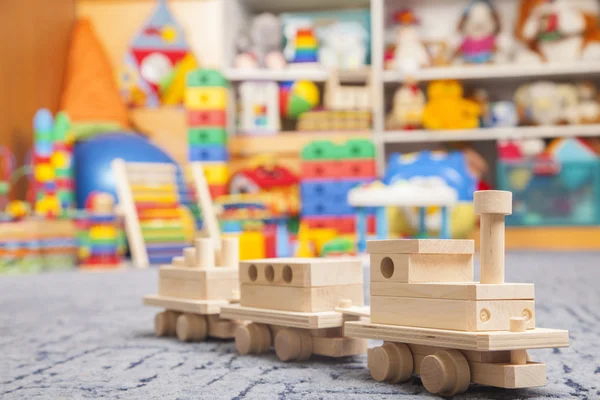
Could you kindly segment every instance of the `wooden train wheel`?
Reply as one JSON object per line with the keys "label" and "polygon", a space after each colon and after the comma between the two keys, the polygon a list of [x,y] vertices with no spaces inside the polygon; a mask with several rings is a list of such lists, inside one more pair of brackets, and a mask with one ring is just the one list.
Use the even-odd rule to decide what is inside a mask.
{"label": "wooden train wheel", "polygon": [[296,360],[300,361],[309,359],[312,354],[312,337],[308,331],[297,329],[283,329],[276,334],[274,345],[276,353],[279,359],[283,361],[289,361]]}
{"label": "wooden train wheel", "polygon": [[406,344],[387,342],[381,346],[368,350],[368,367],[372,377],[378,381],[389,381],[395,383],[406,381],[412,376],[414,364],[411,351]]}
{"label": "wooden train wheel", "polygon": [[237,330],[235,336],[235,344],[237,349],[240,354],[244,355],[252,353],[259,354],[267,351],[271,345],[271,334],[267,325],[254,323],[249,324],[244,326],[240,326]]}
{"label": "wooden train wheel", "polygon": [[442,350],[427,356],[421,362],[420,370],[421,378],[425,388],[433,394],[443,396],[451,396],[465,392],[468,388],[471,379],[469,366],[464,356],[457,350]]}
{"label": "wooden train wheel", "polygon": [[176,327],[176,323],[179,313],[172,311],[167,310],[156,314],[154,322],[156,336],[162,337],[163,336],[175,336]]}
{"label": "wooden train wheel", "polygon": [[184,342],[197,341],[203,341],[207,335],[207,324],[206,317],[196,314],[184,313],[177,318],[176,327],[176,334],[179,340]]}

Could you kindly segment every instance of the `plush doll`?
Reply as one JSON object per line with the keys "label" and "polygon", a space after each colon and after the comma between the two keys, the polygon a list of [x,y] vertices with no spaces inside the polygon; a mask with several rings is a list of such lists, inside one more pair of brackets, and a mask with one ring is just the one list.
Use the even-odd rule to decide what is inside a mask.
{"label": "plush doll", "polygon": [[235,68],[246,68],[263,67],[275,69],[285,67],[285,60],[280,50],[282,43],[282,37],[280,21],[278,17],[269,13],[262,13],[253,18],[248,31],[242,33],[238,39],[238,47],[239,53],[235,61]]}
{"label": "plush doll", "polygon": [[578,93],[575,85],[569,84],[558,84],[546,81],[540,81],[533,83],[524,85],[519,88],[515,94],[514,99],[517,106],[519,115],[522,123],[529,125],[543,125],[572,124],[578,123],[579,119],[579,102]]}
{"label": "plush doll", "polygon": [[489,0],[472,0],[468,7],[464,11],[462,17],[458,25],[458,30],[462,37],[461,43],[456,50],[453,59],[461,59],[466,63],[476,64],[489,63],[493,61],[495,53],[498,47],[498,36],[500,32],[500,20],[497,12]]}
{"label": "plush doll", "polygon": [[422,127],[423,119],[423,113],[425,105],[425,95],[416,82],[406,81],[396,92],[393,99],[393,107],[387,121],[388,128],[393,129],[418,129]]}
{"label": "plush doll", "polygon": [[578,60],[600,60],[600,31],[598,27],[598,5],[595,0],[552,0],[522,0],[519,12],[516,35],[528,47],[517,56],[518,62],[572,62]]}
{"label": "plush doll", "polygon": [[420,68],[430,66],[432,62],[430,54],[427,49],[424,42],[420,39],[417,27],[419,22],[415,15],[410,10],[403,10],[396,14],[397,25],[395,29],[395,36],[396,44],[393,61],[393,68],[403,71],[413,71]]}
{"label": "plush doll", "polygon": [[463,98],[463,89],[461,85],[458,81],[450,80],[448,81],[435,81],[429,84],[427,92],[429,100],[425,107],[423,115],[423,124],[425,128],[434,130],[451,129],[471,129],[479,127],[479,118],[482,112],[480,105],[477,102]]}
{"label": "plush doll", "polygon": [[600,107],[596,85],[592,82],[582,82],[577,85],[577,90],[579,102],[579,110],[578,114],[579,118],[579,123],[586,124],[594,124],[600,122]]}
{"label": "plush doll", "polygon": [[325,68],[330,69],[348,70],[357,69],[366,65],[367,45],[367,32],[363,26],[356,22],[347,21],[349,22],[337,22],[324,29],[319,48],[319,61]]}

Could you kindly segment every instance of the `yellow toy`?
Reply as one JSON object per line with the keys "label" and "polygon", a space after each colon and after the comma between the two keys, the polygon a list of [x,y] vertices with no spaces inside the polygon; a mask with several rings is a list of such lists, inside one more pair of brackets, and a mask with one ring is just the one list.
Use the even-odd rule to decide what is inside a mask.
{"label": "yellow toy", "polygon": [[463,89],[460,83],[454,80],[448,80],[446,81],[435,81],[429,84],[428,89],[428,94],[429,100],[425,107],[423,114],[423,124],[426,129],[434,130],[455,129],[473,129],[479,127],[479,117],[482,113],[482,109],[476,102],[469,100],[463,98]]}

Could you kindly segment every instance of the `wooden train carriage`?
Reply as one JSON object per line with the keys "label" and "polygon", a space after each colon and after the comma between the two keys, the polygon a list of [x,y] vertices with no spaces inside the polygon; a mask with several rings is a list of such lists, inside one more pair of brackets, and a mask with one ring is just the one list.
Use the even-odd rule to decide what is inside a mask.
{"label": "wooden train carriage", "polygon": [[481,217],[481,282],[473,282],[473,242],[469,240],[402,240],[370,241],[367,246],[371,261],[371,312],[356,307],[337,310],[349,315],[371,317],[367,320],[345,322],[345,334],[349,337],[384,340],[384,345],[368,350],[368,366],[373,378],[379,381],[401,382],[409,379],[412,374],[420,374],[425,388],[432,393],[444,396],[450,396],[466,391],[470,382],[505,388],[522,388],[546,385],[545,364],[530,361],[526,349],[568,346],[568,331],[537,328],[535,324],[534,289],[532,284],[504,283],[504,216],[511,213],[512,197],[511,192],[485,191],[475,193],[475,210]]}
{"label": "wooden train carriage", "polygon": [[235,336],[236,348],[242,354],[263,353],[273,346],[278,357],[283,361],[306,360],[313,354],[335,357],[340,357],[360,354],[366,352],[367,340],[347,338],[343,333],[343,321],[356,318],[334,311],[340,302],[348,306],[352,304],[360,306],[364,303],[362,268],[361,262],[352,260],[302,259],[274,259],[252,260],[240,263],[241,296],[239,305],[221,307],[221,318],[248,320],[250,324],[239,327]]}
{"label": "wooden train carriage", "polygon": [[202,341],[208,336],[220,338],[233,338],[240,322],[233,320],[224,320],[219,317],[220,307],[239,302],[239,280],[238,275],[239,247],[238,238],[222,238],[222,251],[215,253],[213,239],[204,238],[196,240],[195,247],[185,248],[183,257],[175,257],[172,264],[159,268],[159,287],[158,294],[144,296],[144,304],[165,309],[155,316],[155,331],[158,336],[176,336],[182,341]]}

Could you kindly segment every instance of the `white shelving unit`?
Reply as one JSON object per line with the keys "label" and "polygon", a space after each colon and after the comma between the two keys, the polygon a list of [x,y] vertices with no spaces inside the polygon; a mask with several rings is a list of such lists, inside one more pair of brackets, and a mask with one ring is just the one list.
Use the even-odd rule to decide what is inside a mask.
{"label": "white shelving unit", "polygon": [[[371,15],[371,64],[370,69],[342,73],[340,78],[347,82],[363,82],[369,74],[372,84],[373,139],[377,147],[377,162],[379,171],[384,171],[386,145],[394,143],[424,143],[458,141],[492,141],[506,139],[567,137],[574,136],[600,136],[600,125],[585,125],[475,129],[471,130],[431,131],[422,130],[412,131],[385,131],[385,117],[390,105],[385,93],[403,81],[404,77],[399,71],[384,70],[384,52],[386,41],[386,27],[393,12],[403,8],[413,9],[422,22],[422,29],[435,32],[437,37],[427,39],[441,39],[450,37],[454,32],[462,11],[471,0],[279,0],[223,0],[224,6],[223,17],[225,76],[233,82],[248,80],[279,81],[300,80],[325,81],[328,72],[322,69],[242,70],[232,68],[235,55],[236,28],[248,23],[252,16],[266,11],[275,13],[301,11],[331,10],[353,8],[369,8]],[[559,64],[531,64],[527,65],[505,64],[474,66],[466,65],[428,68],[415,72],[412,77],[424,82],[441,79],[458,79],[467,83],[472,82],[481,87],[494,87],[507,93],[520,83],[536,80],[557,78],[563,80],[591,79],[600,80],[600,61],[594,62],[567,62]],[[513,22],[516,16],[518,0],[494,0],[501,16],[503,33],[514,33]],[[229,111],[236,110],[233,101]],[[229,123],[233,129],[234,115]]]}

